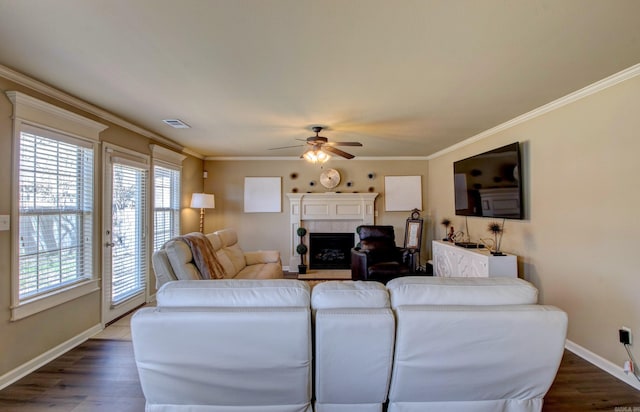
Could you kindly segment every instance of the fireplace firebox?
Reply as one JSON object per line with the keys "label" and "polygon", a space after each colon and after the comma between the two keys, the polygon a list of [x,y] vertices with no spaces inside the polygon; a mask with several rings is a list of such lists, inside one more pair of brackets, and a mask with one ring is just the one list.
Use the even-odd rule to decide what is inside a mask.
{"label": "fireplace firebox", "polygon": [[349,269],[351,262],[351,249],[354,245],[354,234],[350,233],[310,233],[309,260],[309,267],[312,269]]}

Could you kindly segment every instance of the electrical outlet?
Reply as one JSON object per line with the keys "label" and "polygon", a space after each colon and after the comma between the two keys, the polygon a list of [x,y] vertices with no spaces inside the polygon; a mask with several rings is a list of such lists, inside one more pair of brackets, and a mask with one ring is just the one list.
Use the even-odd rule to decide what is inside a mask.
{"label": "electrical outlet", "polygon": [[10,215],[0,215],[0,231],[8,231],[10,228]]}
{"label": "electrical outlet", "polygon": [[630,328],[624,326],[619,329],[619,337],[620,343],[627,345],[631,345],[632,336]]}

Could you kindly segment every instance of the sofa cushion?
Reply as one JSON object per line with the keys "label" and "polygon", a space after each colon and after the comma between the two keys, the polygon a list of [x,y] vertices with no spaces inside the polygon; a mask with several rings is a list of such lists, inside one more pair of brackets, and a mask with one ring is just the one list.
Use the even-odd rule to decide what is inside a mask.
{"label": "sofa cushion", "polygon": [[235,272],[237,273],[244,269],[247,266],[245,257],[243,251],[237,243],[232,245],[223,247],[224,252],[225,252],[233,265]]}
{"label": "sofa cushion", "polygon": [[271,263],[248,265],[244,269],[237,273],[234,279],[275,279],[282,278],[282,268],[279,262],[277,263]]}
{"label": "sofa cushion", "polygon": [[211,234],[206,234],[205,236],[209,241],[216,252],[220,250],[222,247],[222,242],[220,238],[214,233],[209,233]]}
{"label": "sofa cushion", "polygon": [[554,307],[538,305],[462,306],[460,305],[399,306],[395,311],[397,322],[394,362],[389,395],[389,411],[541,411],[542,399],[552,383],[562,356],[565,342],[567,321],[566,313]]}
{"label": "sofa cushion", "polygon": [[228,279],[234,278],[237,273],[235,268],[233,264],[228,255],[224,249],[220,249],[216,254],[217,259],[222,266],[224,270],[224,277]]}
{"label": "sofa cushion", "polygon": [[[137,410],[156,412],[311,412],[311,369],[312,365],[310,308],[286,308],[144,308],[136,312],[131,322],[133,344],[140,383],[146,399],[146,408]],[[121,410],[117,407],[109,410]]]}
{"label": "sofa cushion", "polygon": [[247,265],[243,250],[242,250],[238,244],[238,240],[236,231],[232,229],[225,229],[214,232],[221,241],[223,251],[224,251],[234,267],[234,275],[241,271]]}
{"label": "sofa cushion", "polygon": [[329,281],[314,286],[312,293],[311,304],[313,309],[350,308],[389,308],[389,295],[387,290],[381,283],[375,282],[341,281]]}
{"label": "sofa cushion", "polygon": [[169,240],[164,246],[168,259],[174,271],[175,275],[178,280],[194,280],[201,279],[201,275],[193,263],[193,256],[188,245],[182,241],[178,240]]}
{"label": "sofa cushion", "polygon": [[280,255],[279,251],[275,250],[262,250],[258,251],[243,252],[246,259],[246,265],[253,265],[263,263],[276,263],[280,264]]}
{"label": "sofa cushion", "polygon": [[308,283],[302,281],[281,279],[259,280],[239,279],[241,280],[210,280],[188,281],[176,281],[167,283],[160,288],[156,295],[158,307],[310,307],[310,295]]}
{"label": "sofa cushion", "polygon": [[518,278],[457,278],[410,276],[391,280],[387,284],[391,298],[391,306],[395,308],[402,305],[503,305],[536,304],[538,297],[538,290],[530,283]]}

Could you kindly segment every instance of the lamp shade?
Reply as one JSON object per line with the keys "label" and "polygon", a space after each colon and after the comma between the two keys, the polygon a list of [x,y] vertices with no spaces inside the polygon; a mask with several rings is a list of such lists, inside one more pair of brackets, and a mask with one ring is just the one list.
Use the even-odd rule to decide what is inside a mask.
{"label": "lamp shade", "polygon": [[191,203],[190,207],[195,208],[200,208],[202,209],[207,208],[211,209],[215,208],[215,199],[213,194],[199,193],[193,193],[192,196]]}

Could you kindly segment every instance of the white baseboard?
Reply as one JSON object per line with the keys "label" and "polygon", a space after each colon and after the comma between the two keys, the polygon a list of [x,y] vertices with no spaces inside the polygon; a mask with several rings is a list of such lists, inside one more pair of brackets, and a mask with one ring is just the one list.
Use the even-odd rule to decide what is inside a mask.
{"label": "white baseboard", "polygon": [[565,348],[580,357],[596,366],[618,379],[640,391],[640,382],[631,375],[624,374],[623,368],[577,344],[567,339],[565,343]]}
{"label": "white baseboard", "polygon": [[12,370],[0,377],[0,390],[6,387],[53,360],[84,342],[99,332],[103,330],[102,324],[97,324],[89,329],[64,342],[42,354]]}

